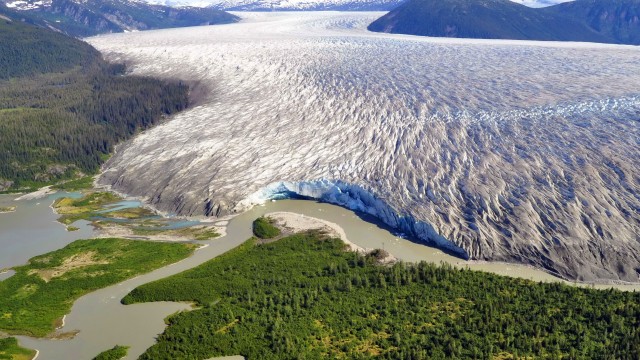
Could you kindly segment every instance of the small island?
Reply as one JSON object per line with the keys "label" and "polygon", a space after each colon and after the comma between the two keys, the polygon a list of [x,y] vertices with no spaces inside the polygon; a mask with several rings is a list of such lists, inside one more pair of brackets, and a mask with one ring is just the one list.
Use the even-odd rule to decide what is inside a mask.
{"label": "small island", "polygon": [[0,206],[0,214],[7,213],[11,213],[16,211],[17,207],[15,206]]}
{"label": "small island", "polygon": [[39,337],[65,337],[54,330],[61,325],[63,316],[69,312],[75,300],[88,293],[179,261],[191,255],[198,246],[194,244],[177,243],[152,242],[110,238],[77,240],[61,249],[30,259],[28,264],[14,268],[16,274],[0,283],[0,330],[9,334],[18,334]]}
{"label": "small island", "polygon": [[75,231],[79,229],[72,225],[79,220],[85,220],[90,221],[92,226],[98,231],[100,237],[111,237],[166,241],[202,241],[211,240],[221,236],[224,232],[224,228],[209,224],[202,224],[195,222],[189,226],[174,227],[168,226],[167,219],[160,217],[156,212],[141,206],[125,207],[117,205],[126,200],[113,193],[89,189],[85,189],[83,197],[77,198],[64,197],[56,200],[52,206],[55,212],[59,215],[58,221],[66,226],[68,231]]}

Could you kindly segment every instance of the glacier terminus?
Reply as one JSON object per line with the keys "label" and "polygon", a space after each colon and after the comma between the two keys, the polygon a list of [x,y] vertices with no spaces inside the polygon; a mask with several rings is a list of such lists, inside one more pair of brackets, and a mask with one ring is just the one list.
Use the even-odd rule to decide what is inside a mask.
{"label": "glacier terminus", "polygon": [[98,181],[118,191],[138,197],[161,211],[187,216],[227,216],[272,198],[301,195],[361,210],[418,239],[450,249],[464,258],[530,264],[571,280],[639,282],[640,257],[640,47],[571,43],[426,38],[366,32],[366,26],[383,13],[369,12],[237,13],[243,20],[236,24],[106,35],[87,39],[112,60],[126,62],[135,74],[184,79],[193,85],[194,106],[119,147]]}

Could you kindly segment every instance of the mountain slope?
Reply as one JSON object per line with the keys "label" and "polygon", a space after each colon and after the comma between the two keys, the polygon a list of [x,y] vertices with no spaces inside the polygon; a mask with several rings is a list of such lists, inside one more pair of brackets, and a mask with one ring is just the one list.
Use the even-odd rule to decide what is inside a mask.
{"label": "mountain slope", "polygon": [[[188,6],[211,7],[222,10],[233,11],[292,11],[297,10],[301,11],[312,10],[360,11],[388,11],[393,9],[405,1],[403,0],[323,0],[319,1],[309,0],[148,0],[149,3],[159,4],[169,6]],[[510,0],[531,7],[544,7],[571,0]]]}
{"label": "mountain slope", "polygon": [[90,0],[86,1],[62,0],[37,1],[33,0],[8,0],[6,4],[10,9],[32,19],[32,23],[43,22],[48,26],[73,36],[89,36],[104,33],[204,25],[230,23],[237,21],[238,17],[216,9],[188,7],[175,8],[159,5],[153,5],[142,2],[121,0]]}
{"label": "mountain slope", "polygon": [[11,17],[16,15],[0,4],[0,43],[2,47],[0,54],[0,80],[17,77],[50,72],[57,72],[71,69],[76,66],[82,66],[96,61],[101,58],[99,52],[83,42],[43,28],[29,25],[18,21],[12,21]]}
{"label": "mountain slope", "polygon": [[190,4],[196,4],[197,6],[208,7],[228,11],[321,11],[325,10],[340,11],[389,11],[401,4],[404,0],[323,0],[319,1],[309,0],[198,0],[194,1],[184,0],[151,0],[148,2],[170,6],[184,6]]}
{"label": "mountain slope", "polygon": [[27,190],[96,171],[117,142],[127,139],[140,130],[152,126],[165,115],[184,109],[188,103],[188,87],[183,84],[142,77],[123,76],[124,66],[105,63],[98,51],[86,43],[52,30],[22,22],[21,16],[0,5],[0,191],[13,190]]}
{"label": "mountain slope", "polygon": [[572,41],[640,44],[640,22],[637,15],[640,11],[639,0],[580,0],[539,9],[534,9],[506,0],[410,0],[369,25],[371,31],[442,37]]}
{"label": "mountain slope", "polygon": [[579,0],[562,4],[545,9],[545,10],[584,22],[588,26],[602,35],[608,37],[613,43],[634,44],[640,44],[640,0]]}

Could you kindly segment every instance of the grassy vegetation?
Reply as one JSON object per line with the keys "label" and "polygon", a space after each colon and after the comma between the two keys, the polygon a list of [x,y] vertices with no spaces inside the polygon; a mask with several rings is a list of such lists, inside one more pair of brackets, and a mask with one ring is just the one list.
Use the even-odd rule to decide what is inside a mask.
{"label": "grassy vegetation", "polygon": [[126,219],[130,220],[143,218],[151,216],[156,214],[154,212],[148,209],[141,207],[136,207],[134,208],[125,208],[125,209],[100,213],[100,216],[108,218],[119,219]]}
{"label": "grassy vegetation", "polygon": [[253,232],[256,237],[263,239],[270,239],[280,235],[280,231],[277,227],[273,225],[273,220],[269,218],[263,217],[258,217],[253,223]]}
{"label": "grassy vegetation", "polygon": [[135,276],[178,261],[190,255],[196,246],[188,244],[148,242],[119,239],[92,239],[76,241],[59,250],[32,258],[27,265],[14,268],[16,272],[12,277],[0,282],[0,330],[15,334],[23,334],[35,336],[44,336],[52,332],[63,315],[69,312],[74,301],[86,293],[111,285]]}
{"label": "grassy vegetation", "polygon": [[163,235],[168,236],[173,236],[183,238],[188,238],[200,241],[210,240],[220,236],[220,234],[210,227],[204,226],[194,226],[182,228],[167,230],[148,228],[134,227],[132,230],[134,235],[145,236]]}
{"label": "grassy vegetation", "polygon": [[129,347],[117,345],[113,348],[105,351],[101,353],[97,356],[92,359],[94,360],[117,360],[121,359],[126,356],[128,351]]}
{"label": "grassy vegetation", "polygon": [[0,338],[0,360],[31,360],[35,355],[36,352],[37,351],[23,348],[18,345],[17,339],[11,337],[6,338]]}
{"label": "grassy vegetation", "polygon": [[640,355],[640,294],[612,290],[602,291],[567,286],[557,283],[541,283],[427,263],[411,264],[400,263],[390,266],[377,266],[375,256],[368,257],[344,251],[344,244],[338,240],[322,238],[318,233],[297,234],[265,245],[253,240],[221,256],[186,272],[139,287],[123,299],[124,303],[151,301],[196,301],[202,309],[180,313],[168,319],[169,327],[140,359],[204,358],[240,354],[249,359],[363,359],[375,357],[385,359],[445,359],[458,358],[481,359],[547,358],[560,359],[637,359]]}
{"label": "grassy vegetation", "polygon": [[68,198],[59,198],[54,202],[53,207],[57,213],[61,215],[58,221],[66,225],[70,225],[76,221],[83,219],[88,219],[100,215],[108,215],[106,214],[97,214],[98,211],[104,210],[105,205],[111,204],[123,200],[115,194],[108,192],[91,192],[78,199]]}
{"label": "grassy vegetation", "polygon": [[[79,220],[93,220],[92,225],[97,228],[102,229],[109,227],[119,228],[118,237],[139,236],[146,236],[154,238],[170,237],[181,240],[211,240],[221,235],[215,231],[215,227],[198,225],[175,229],[165,229],[166,223],[151,217],[156,214],[148,209],[141,207],[126,208],[120,210],[108,211],[110,206],[115,204],[123,199],[109,192],[88,192],[80,199],[66,198],[60,198],[54,202],[53,207],[60,216],[57,220],[67,226],[67,231],[75,231],[79,228],[70,225]],[[130,221],[124,222],[115,222],[111,219],[125,219]]]}
{"label": "grassy vegetation", "polygon": [[0,207],[0,213],[4,213],[13,212],[16,210],[16,206],[8,206],[6,207]]}
{"label": "grassy vegetation", "polygon": [[72,192],[77,191],[85,190],[89,190],[93,188],[93,184],[94,178],[93,176],[85,176],[78,179],[60,182],[60,183],[53,186],[52,188],[56,190]]}

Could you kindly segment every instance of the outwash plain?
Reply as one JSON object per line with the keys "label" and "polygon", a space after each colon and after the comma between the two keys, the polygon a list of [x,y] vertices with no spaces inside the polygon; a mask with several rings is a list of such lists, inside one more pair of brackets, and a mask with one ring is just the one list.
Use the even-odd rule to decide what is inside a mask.
{"label": "outwash plain", "polygon": [[595,44],[447,39],[369,33],[364,28],[383,13],[238,13],[244,20],[237,24],[108,35],[87,39],[111,60],[127,62],[135,74],[183,79],[193,83],[194,106],[119,147],[98,181],[118,191],[139,197],[158,210],[181,215],[223,217],[277,196],[308,196],[372,214],[387,224],[418,239],[450,249],[466,259],[529,263],[570,280],[606,282],[639,282],[640,269],[640,47]]}

